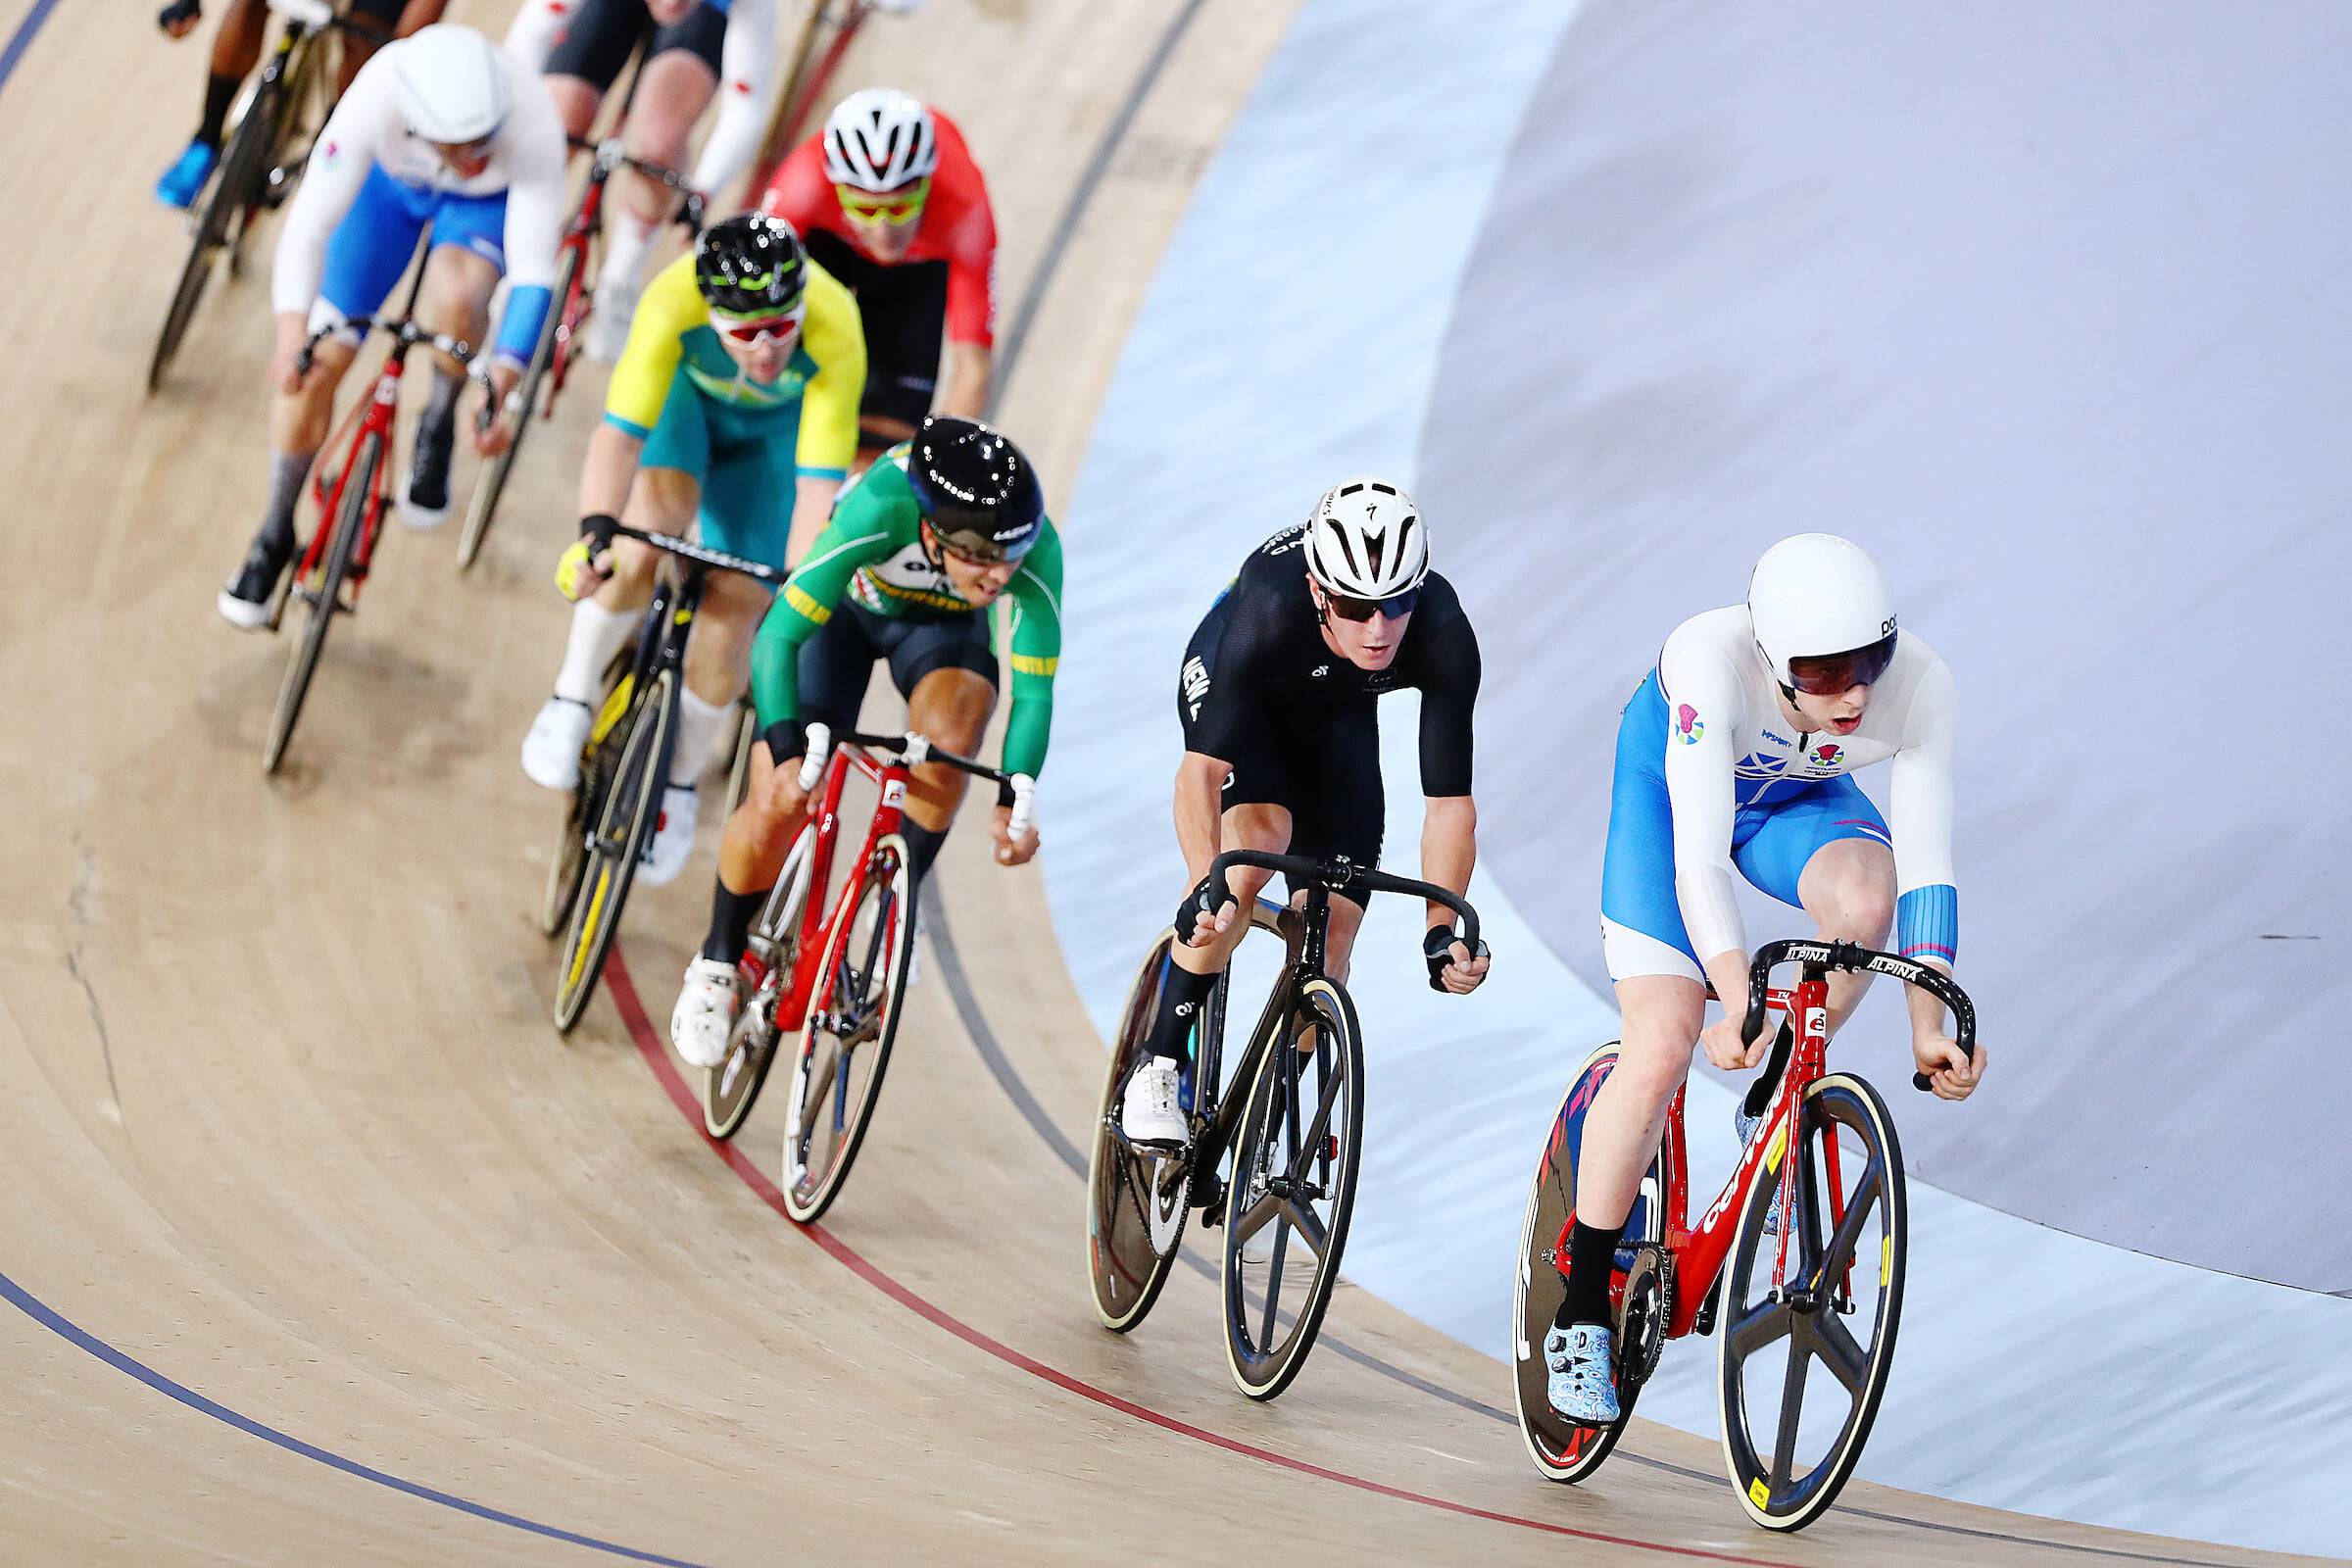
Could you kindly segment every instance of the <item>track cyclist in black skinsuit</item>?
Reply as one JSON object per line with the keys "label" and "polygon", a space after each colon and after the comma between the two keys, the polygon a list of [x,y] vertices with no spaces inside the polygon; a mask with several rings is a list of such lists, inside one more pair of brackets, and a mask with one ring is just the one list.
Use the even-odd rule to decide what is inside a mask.
{"label": "track cyclist in black skinsuit", "polygon": [[[1194,633],[1179,675],[1178,710],[1188,748],[1175,782],[1175,828],[1193,886],[1175,919],[1179,939],[1149,1043],[1153,1058],[1132,1078],[1121,1104],[1121,1128],[1134,1144],[1180,1147],[1189,1137],[1179,1102],[1179,1066],[1198,1008],[1250,926],[1245,911],[1269,873],[1240,868],[1212,890],[1206,872],[1221,850],[1243,849],[1378,863],[1384,821],[1376,703],[1382,694],[1407,687],[1421,690],[1420,771],[1426,798],[1421,874],[1459,895],[1467,890],[1475,858],[1471,717],[1482,669],[1476,637],[1451,584],[1429,569],[1426,525],[1411,496],[1384,480],[1355,478],[1325,492],[1306,524],[1282,531],[1256,550]],[[1481,984],[1490,960],[1454,939],[1451,912],[1430,904],[1424,952],[1433,988],[1460,996]],[[1330,906],[1328,969],[1344,978],[1363,908],[1345,895]]]}

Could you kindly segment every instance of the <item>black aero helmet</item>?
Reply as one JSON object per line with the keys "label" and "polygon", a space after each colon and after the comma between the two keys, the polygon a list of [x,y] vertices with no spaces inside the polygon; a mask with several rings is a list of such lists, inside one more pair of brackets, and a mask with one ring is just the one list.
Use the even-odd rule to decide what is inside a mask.
{"label": "black aero helmet", "polygon": [[1043,531],[1042,494],[1031,464],[1009,440],[982,423],[955,416],[927,416],[914,438],[906,470],[923,515],[948,547],[968,559],[991,562],[1017,561],[1026,555]]}
{"label": "black aero helmet", "polygon": [[804,250],[795,230],[785,220],[760,212],[734,215],[705,230],[696,244],[695,277],[702,296],[714,312],[747,318],[771,317],[789,313],[803,300],[808,270]]}

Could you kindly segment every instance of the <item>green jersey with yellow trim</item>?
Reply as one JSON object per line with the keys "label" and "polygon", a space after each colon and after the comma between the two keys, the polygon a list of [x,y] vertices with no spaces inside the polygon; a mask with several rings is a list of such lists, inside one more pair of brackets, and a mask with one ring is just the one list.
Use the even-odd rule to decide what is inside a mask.
{"label": "green jersey with yellow trim", "polygon": [[[800,648],[827,622],[845,599],[870,613],[895,618],[946,618],[973,613],[977,608],[956,593],[947,573],[926,555],[921,538],[921,513],[906,472],[910,443],[891,448],[842,493],[829,520],[760,625],[753,656],[754,694],[761,726],[800,719],[798,681]],[[1033,548],[1022,561],[1003,595],[1009,608],[1010,709],[1001,763],[1006,771],[1038,776],[1045,758],[1051,725],[1053,681],[1059,660],[1062,549],[1056,528],[1048,517]]]}

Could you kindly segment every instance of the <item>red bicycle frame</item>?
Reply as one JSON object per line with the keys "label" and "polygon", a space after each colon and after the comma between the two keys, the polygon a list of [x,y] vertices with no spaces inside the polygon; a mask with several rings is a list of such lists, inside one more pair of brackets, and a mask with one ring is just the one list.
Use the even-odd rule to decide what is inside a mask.
{"label": "red bicycle frame", "polygon": [[[805,1021],[825,945],[818,937],[855,908],[880,839],[899,831],[911,765],[903,755],[880,760],[854,742],[837,745],[827,761],[807,874],[811,895],[803,901],[791,985],[778,998],[774,1026],[779,1037],[801,1028]],[[877,784],[880,794],[856,869],[845,882],[828,914],[821,906],[838,842],[840,801],[852,768]],[[748,995],[757,990],[767,970],[759,958],[747,953],[739,961]]]}
{"label": "red bicycle frame", "polygon": [[[1779,1182],[1782,1215],[1773,1284],[1785,1283],[1794,1162],[1785,1159],[1794,1134],[1795,1110],[1805,1091],[1827,1072],[1827,979],[1804,979],[1792,989],[1773,988],[1767,992],[1766,1011],[1788,1014],[1793,1031],[1792,1051],[1767,1108],[1746,1143],[1731,1176],[1693,1230],[1689,1221],[1690,1195],[1684,1107],[1687,1089],[1679,1086],[1670,1102],[1658,1158],[1661,1190],[1656,1200],[1664,1204],[1663,1246],[1674,1260],[1675,1290],[1665,1333],[1670,1340],[1690,1334],[1728,1255],[1739,1218],[1745,1212],[1755,1183],[1767,1175]],[[1844,1195],[1839,1170],[1838,1141],[1833,1135],[1824,1148],[1835,1227],[1843,1217]],[[1557,1240],[1555,1255],[1564,1261],[1569,1254],[1570,1214]],[[1625,1276],[1617,1271],[1612,1278],[1612,1299],[1621,1296]]]}
{"label": "red bicycle frame", "polygon": [[396,333],[396,346],[377,372],[371,393],[345,419],[353,427],[345,458],[330,485],[324,472],[314,474],[312,483],[320,518],[305,547],[293,580],[299,581],[318,570],[358,457],[369,433],[381,435],[381,458],[372,476],[360,538],[354,551],[349,581],[353,607],[366,577],[384,513],[391,500],[394,420],[405,357],[399,339],[406,333]]}
{"label": "red bicycle frame", "polygon": [[571,344],[588,314],[588,252],[590,239],[599,227],[599,217],[607,180],[592,177],[584,190],[578,210],[559,240],[559,252],[576,251],[578,264],[572,269],[565,297],[557,304],[556,337],[548,368],[549,381],[542,417],[553,419],[556,402],[565,383],[569,366]]}

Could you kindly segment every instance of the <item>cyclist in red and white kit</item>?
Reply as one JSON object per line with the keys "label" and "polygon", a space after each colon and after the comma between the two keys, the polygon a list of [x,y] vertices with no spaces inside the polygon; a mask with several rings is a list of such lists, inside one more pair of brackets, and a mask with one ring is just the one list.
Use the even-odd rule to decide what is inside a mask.
{"label": "cyclist in red and white kit", "polygon": [[[997,233],[984,180],[955,122],[903,92],[867,88],[836,106],[822,131],[786,155],[761,199],[761,210],[790,221],[816,263],[856,294],[866,336],[868,370],[860,415],[862,461],[911,435],[931,412],[976,419],[984,413],[992,384]],[[943,332],[947,343],[947,386],[938,389]]]}

